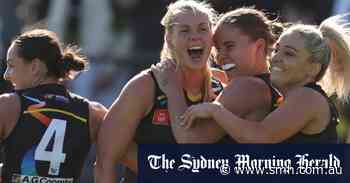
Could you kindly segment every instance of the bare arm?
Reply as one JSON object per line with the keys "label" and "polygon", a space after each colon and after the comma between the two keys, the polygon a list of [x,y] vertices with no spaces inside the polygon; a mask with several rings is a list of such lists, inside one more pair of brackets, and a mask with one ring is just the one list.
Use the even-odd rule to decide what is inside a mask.
{"label": "bare arm", "polygon": [[98,182],[109,183],[114,183],[116,180],[115,164],[124,157],[133,138],[137,127],[142,117],[144,116],[151,106],[154,84],[150,76],[145,73],[141,73],[129,81],[109,110],[101,127],[98,134],[97,149],[97,159],[98,159],[96,172]]}
{"label": "bare arm", "polygon": [[128,146],[127,152],[126,152],[124,157],[122,158],[121,163],[125,166],[126,166],[130,169],[135,173],[137,174],[138,172],[138,154],[138,149],[137,145],[133,140]]}
{"label": "bare arm", "polygon": [[[182,128],[182,120],[178,118],[186,111],[187,107],[182,87],[182,77],[181,69],[177,68],[173,61],[164,61],[151,68],[156,77],[160,87],[167,96],[168,98],[168,108],[170,115],[173,133],[178,143],[214,143],[221,139],[225,134],[224,130],[218,125],[210,120],[205,120],[197,119],[201,122],[196,124],[193,128]],[[232,112],[241,117],[253,111],[254,112],[258,108],[263,107],[270,104],[270,99],[269,88],[262,80],[251,77],[241,77],[243,78],[238,78],[225,89],[222,95],[217,98]]]}
{"label": "bare arm", "polygon": [[289,94],[282,105],[277,109],[268,115],[264,120],[259,123],[253,121],[242,119],[233,114],[222,106],[211,104],[210,105],[206,104],[196,109],[189,109],[189,112],[185,114],[186,121],[188,120],[188,116],[200,108],[207,108],[207,111],[212,111],[212,115],[216,122],[228,132],[233,138],[242,143],[276,143],[284,140],[300,131],[308,125],[308,123],[314,120],[319,120],[320,109],[328,107],[327,101],[318,93],[310,89],[304,88],[299,88]]}
{"label": "bare arm", "polygon": [[[270,105],[270,93],[268,86],[261,80],[256,78],[247,77],[238,78],[232,83],[224,89],[223,93],[216,99],[226,107],[229,111],[238,116],[244,118],[246,115],[254,113],[259,110],[264,109],[268,109]],[[185,129],[178,124],[182,121],[177,117],[183,114],[187,108],[184,102],[184,97],[178,94],[168,95],[169,102],[169,106],[170,114],[173,115],[172,121],[177,120],[176,124],[177,130],[173,132],[179,134],[177,138],[182,138],[183,142],[188,143],[212,143],[217,142],[221,138],[228,132],[226,132],[212,120],[204,119],[196,119],[199,121],[194,127]],[[183,135],[182,137],[179,135]]]}
{"label": "bare arm", "polygon": [[97,139],[97,134],[100,126],[103,120],[105,115],[107,112],[107,108],[103,105],[97,102],[89,102],[90,121],[89,125],[90,129],[91,139],[92,143],[96,143]]}
{"label": "bare arm", "polygon": [[15,126],[20,114],[20,100],[18,96],[14,93],[10,93],[12,94],[6,94],[0,95],[0,119],[1,117],[0,124],[0,142],[2,142],[10,133]]}
{"label": "bare arm", "polygon": [[[107,112],[107,108],[103,105],[97,102],[91,102],[89,103],[90,117],[90,127],[91,139],[93,143],[96,143],[97,139],[97,133],[102,122]],[[123,165],[128,167],[134,171],[137,172],[137,147],[136,143],[132,141],[128,147],[128,149],[125,155],[122,159],[121,162]]]}
{"label": "bare arm", "polygon": [[[186,110],[188,106],[185,100],[182,83],[183,77],[182,72],[180,68],[176,68],[175,62],[169,61],[163,61],[154,66],[151,67],[153,72],[162,91],[167,95],[168,101],[168,108],[170,116],[171,124],[172,131],[177,143],[208,143],[218,141],[224,134],[223,130],[221,130],[219,126],[214,123],[205,123],[197,128],[189,130],[185,129],[181,126],[181,122],[182,122],[179,118]],[[210,137],[202,134],[212,134],[216,135],[215,131],[223,132],[219,135]]]}

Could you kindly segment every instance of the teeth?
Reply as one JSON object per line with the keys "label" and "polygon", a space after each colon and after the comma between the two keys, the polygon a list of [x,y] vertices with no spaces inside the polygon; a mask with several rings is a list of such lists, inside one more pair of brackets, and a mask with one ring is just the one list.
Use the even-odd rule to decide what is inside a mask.
{"label": "teeth", "polygon": [[274,66],[270,68],[272,69],[271,70],[279,72],[283,71],[281,68]]}
{"label": "teeth", "polygon": [[194,46],[190,48],[188,49],[190,50],[201,50],[203,48],[200,46]]}
{"label": "teeth", "polygon": [[228,71],[236,67],[236,64],[230,63],[232,64],[225,64],[221,66],[222,70],[227,71]]}

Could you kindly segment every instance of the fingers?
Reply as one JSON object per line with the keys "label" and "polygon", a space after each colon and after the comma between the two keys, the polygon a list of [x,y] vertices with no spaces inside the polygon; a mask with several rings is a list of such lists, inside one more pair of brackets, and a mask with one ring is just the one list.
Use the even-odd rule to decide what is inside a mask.
{"label": "fingers", "polygon": [[177,70],[176,69],[176,65],[174,61],[170,60],[164,60],[166,61],[162,61],[156,64],[157,65],[152,65],[151,68],[153,72],[153,70],[159,73],[169,72]]}
{"label": "fingers", "polygon": [[167,64],[171,65],[176,66],[176,64],[175,60],[171,59],[166,60],[162,61],[166,64]]}
{"label": "fingers", "polygon": [[163,67],[167,70],[176,70],[177,65],[175,61],[176,60],[170,59],[166,60],[159,62],[162,64],[162,68]]}
{"label": "fingers", "polygon": [[153,64],[151,66],[151,70],[157,79],[157,76],[158,78],[160,71],[161,73],[160,69],[162,69],[158,66]]}
{"label": "fingers", "polygon": [[192,106],[188,108],[184,114],[183,114],[181,118],[182,118],[182,121],[181,126],[182,126],[186,129],[190,128],[191,126],[192,128],[194,118],[193,113],[194,106]]}

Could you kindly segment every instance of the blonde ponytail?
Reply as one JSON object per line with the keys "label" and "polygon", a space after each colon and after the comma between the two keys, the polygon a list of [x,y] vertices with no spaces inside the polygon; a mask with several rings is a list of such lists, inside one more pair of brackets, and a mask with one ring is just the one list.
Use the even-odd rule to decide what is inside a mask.
{"label": "blonde ponytail", "polygon": [[321,81],[321,85],[328,95],[336,94],[339,99],[343,102],[348,102],[350,87],[350,38],[349,31],[350,33],[350,27],[346,26],[349,25],[342,22],[343,18],[349,15],[340,15],[328,18],[322,22],[319,28],[331,51],[330,58],[330,62],[324,76]]}

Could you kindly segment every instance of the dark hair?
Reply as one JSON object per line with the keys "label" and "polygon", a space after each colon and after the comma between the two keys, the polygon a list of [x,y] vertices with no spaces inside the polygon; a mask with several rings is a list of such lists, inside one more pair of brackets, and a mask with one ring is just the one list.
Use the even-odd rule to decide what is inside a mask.
{"label": "dark hair", "polygon": [[22,58],[27,62],[31,62],[36,58],[43,62],[47,66],[48,71],[47,75],[55,77],[61,79],[73,79],[74,77],[71,73],[71,71],[79,72],[87,69],[88,63],[86,57],[81,54],[79,48],[75,46],[68,46],[63,49],[58,37],[54,32],[48,30],[42,29],[37,29],[29,31],[23,33],[12,42],[18,47],[18,55]]}
{"label": "dark hair", "polygon": [[244,33],[248,35],[254,41],[260,38],[265,39],[267,47],[265,50],[266,54],[273,45],[283,31],[284,30],[284,26],[276,20],[269,20],[266,16],[264,12],[257,10],[252,7],[243,7],[228,12],[222,15],[216,25],[216,28],[223,24],[232,25],[240,29]]}

